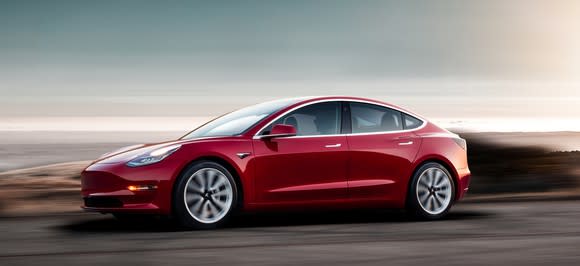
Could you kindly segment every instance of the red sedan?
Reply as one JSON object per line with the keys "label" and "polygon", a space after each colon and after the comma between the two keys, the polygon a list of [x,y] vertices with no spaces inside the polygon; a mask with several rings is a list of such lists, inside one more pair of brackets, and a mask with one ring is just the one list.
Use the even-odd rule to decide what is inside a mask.
{"label": "red sedan", "polygon": [[156,144],[132,146],[102,156],[82,172],[82,192],[85,210],[111,213],[120,218],[130,214],[150,214],[171,216],[183,226],[191,228],[211,228],[224,224],[234,212],[265,210],[351,208],[405,208],[419,219],[438,219],[446,215],[454,202],[462,198],[468,189],[470,174],[467,161],[465,140],[404,109],[380,101],[350,97],[321,97],[278,100],[259,104],[228,113],[205,124],[177,140]]}

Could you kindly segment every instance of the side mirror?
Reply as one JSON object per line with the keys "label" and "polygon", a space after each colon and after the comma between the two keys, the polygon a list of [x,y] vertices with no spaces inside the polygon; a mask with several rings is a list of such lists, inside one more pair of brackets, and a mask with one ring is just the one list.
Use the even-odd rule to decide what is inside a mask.
{"label": "side mirror", "polygon": [[283,137],[294,136],[298,133],[297,132],[295,127],[291,125],[281,124],[275,124],[269,134],[265,135],[262,135],[262,138],[268,138]]}

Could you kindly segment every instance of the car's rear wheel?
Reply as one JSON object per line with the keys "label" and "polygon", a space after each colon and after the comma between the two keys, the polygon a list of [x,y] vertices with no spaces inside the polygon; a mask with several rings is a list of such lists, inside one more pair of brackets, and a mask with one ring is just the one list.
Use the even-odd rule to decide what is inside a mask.
{"label": "car's rear wheel", "polygon": [[433,220],[442,218],[448,213],[453,203],[455,192],[454,182],[450,173],[442,164],[431,162],[423,165],[415,172],[409,190],[407,201],[407,207],[411,213],[417,218],[425,220]]}
{"label": "car's rear wheel", "polygon": [[187,170],[180,176],[173,198],[175,219],[181,226],[192,229],[203,229],[219,227],[225,223],[231,215],[237,206],[238,194],[238,190],[235,180],[229,171],[224,167],[216,162],[208,161],[202,161],[189,166]]}

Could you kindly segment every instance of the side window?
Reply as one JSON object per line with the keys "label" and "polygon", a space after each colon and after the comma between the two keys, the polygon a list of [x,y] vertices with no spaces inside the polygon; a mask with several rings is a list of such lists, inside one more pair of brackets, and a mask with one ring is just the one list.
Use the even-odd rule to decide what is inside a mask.
{"label": "side window", "polygon": [[278,119],[265,129],[262,134],[268,134],[270,131],[273,125],[280,124],[285,124],[294,126],[296,128],[298,136],[319,135],[326,135],[339,134],[341,126],[340,122],[341,120],[341,106],[340,102],[324,102],[306,106],[298,109]]}
{"label": "side window", "polygon": [[381,132],[401,130],[403,129],[401,118],[401,112],[388,108],[371,104],[359,103],[352,102],[350,105],[351,113],[352,133],[362,133]]}
{"label": "side window", "polygon": [[403,113],[404,124],[404,128],[407,129],[413,129],[417,128],[422,125],[423,122],[420,120],[410,115],[404,114]]}

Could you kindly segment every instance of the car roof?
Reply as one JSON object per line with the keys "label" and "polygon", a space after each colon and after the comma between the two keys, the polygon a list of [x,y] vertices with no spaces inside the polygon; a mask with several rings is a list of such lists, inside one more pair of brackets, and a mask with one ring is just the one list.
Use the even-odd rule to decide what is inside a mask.
{"label": "car roof", "polygon": [[326,101],[349,101],[366,103],[379,105],[394,109],[409,114],[418,118],[428,123],[428,120],[423,117],[403,108],[384,102],[377,100],[366,98],[350,96],[311,96],[307,97],[297,97],[293,98],[281,99],[279,100],[291,100],[293,99],[297,101],[279,110],[266,119],[257,124],[250,130],[245,133],[252,136],[255,134],[265,126],[270,123],[274,120],[281,115],[299,107],[306,105],[313,104],[317,102]]}
{"label": "car roof", "polygon": [[345,101],[364,102],[368,103],[381,105],[402,111],[409,114],[420,118],[426,121],[424,117],[413,112],[409,110],[390,103],[378,100],[367,98],[352,96],[308,96],[306,97],[294,98],[297,99],[301,99],[301,100],[290,106],[284,109],[290,109],[296,106],[303,105],[311,102],[326,101],[326,100],[330,101],[334,100],[341,101]]}

